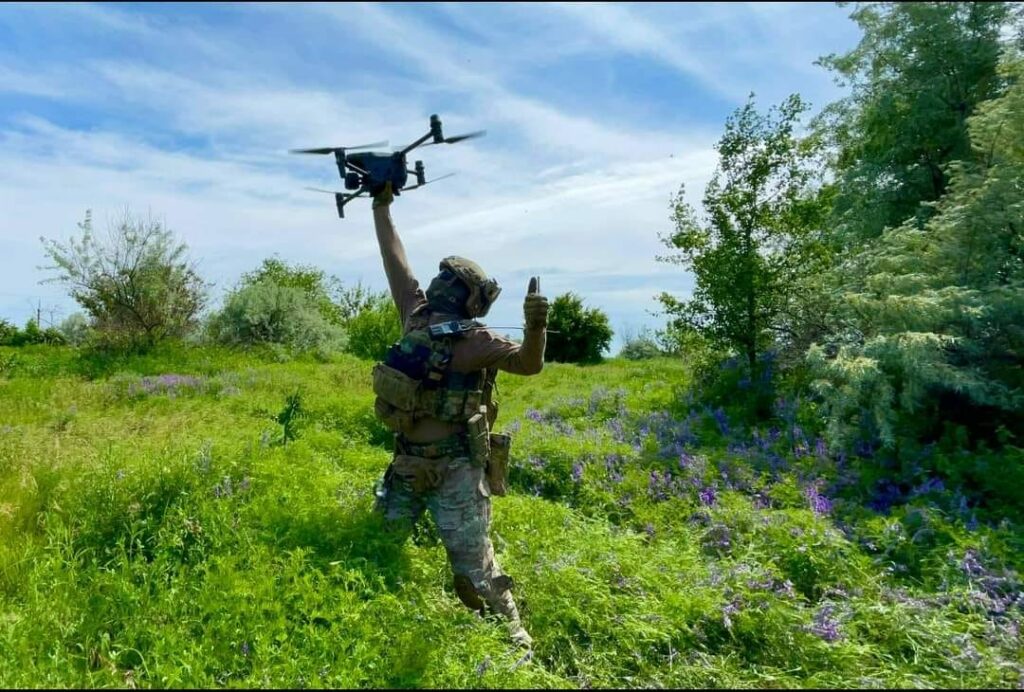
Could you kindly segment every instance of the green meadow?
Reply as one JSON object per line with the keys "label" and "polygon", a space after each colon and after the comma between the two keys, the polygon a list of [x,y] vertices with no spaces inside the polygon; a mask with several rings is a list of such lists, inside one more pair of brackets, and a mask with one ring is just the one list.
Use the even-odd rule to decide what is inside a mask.
{"label": "green meadow", "polygon": [[428,520],[404,546],[389,541],[371,510],[373,486],[390,459],[391,435],[373,418],[369,362],[346,356],[295,358],[206,347],[163,347],[148,355],[105,360],[71,348],[39,346],[0,349],[0,687],[1013,687],[1024,684],[1020,527],[1008,517],[980,513],[955,492],[927,479],[896,497],[881,482],[861,483],[869,458],[833,458],[804,422],[805,404],[778,400],[772,420],[750,429],[729,409],[695,404],[685,359],[609,360],[593,367],[549,363],[537,377],[499,376],[499,428],[514,433],[510,494],[494,501],[493,539],[500,564],[513,576],[524,622],[537,641],[532,661],[510,647],[503,625],[468,612],[454,594],[443,547]]}

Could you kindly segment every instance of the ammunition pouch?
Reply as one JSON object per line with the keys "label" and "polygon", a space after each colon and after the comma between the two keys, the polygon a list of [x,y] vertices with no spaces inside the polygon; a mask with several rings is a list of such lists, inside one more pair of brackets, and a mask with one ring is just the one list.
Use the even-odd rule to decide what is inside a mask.
{"label": "ammunition pouch", "polygon": [[491,494],[495,496],[504,496],[507,491],[507,485],[509,462],[509,454],[511,442],[511,435],[504,433],[489,433],[490,451],[486,471]]}
{"label": "ammunition pouch", "polygon": [[470,463],[474,466],[482,468],[487,466],[490,453],[490,438],[488,427],[487,410],[485,406],[480,406],[475,414],[470,417],[466,424],[466,430],[470,451]]}

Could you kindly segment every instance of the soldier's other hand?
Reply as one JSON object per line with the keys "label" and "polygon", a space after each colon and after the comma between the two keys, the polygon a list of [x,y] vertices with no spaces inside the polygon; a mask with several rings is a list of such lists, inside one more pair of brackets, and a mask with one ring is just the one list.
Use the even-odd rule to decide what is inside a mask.
{"label": "soldier's other hand", "polygon": [[524,303],[524,308],[525,326],[529,329],[543,329],[547,324],[547,319],[549,307],[548,299],[540,294],[540,288],[539,277],[532,277],[529,282],[528,291]]}
{"label": "soldier's other hand", "polygon": [[373,199],[372,208],[375,209],[382,206],[389,206],[394,201],[394,197],[392,187],[392,182],[387,181],[381,191],[376,194]]}

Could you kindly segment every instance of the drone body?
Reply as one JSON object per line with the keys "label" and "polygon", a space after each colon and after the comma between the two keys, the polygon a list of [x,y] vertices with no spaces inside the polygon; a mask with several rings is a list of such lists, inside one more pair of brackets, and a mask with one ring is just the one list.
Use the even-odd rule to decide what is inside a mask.
{"label": "drone body", "polygon": [[[386,146],[387,141],[355,147],[330,147],[314,149],[292,150],[292,153],[319,154],[333,154],[346,190],[355,191],[348,194],[314,188],[310,189],[335,195],[339,217],[344,218],[344,207],[349,201],[365,194],[372,196],[380,192],[389,181],[394,195],[399,195],[402,190],[411,190],[442,178],[426,181],[423,161],[416,160],[413,170],[408,169],[407,156],[410,151],[424,144],[454,143],[466,139],[483,135],[483,131],[447,138],[443,136],[441,121],[437,115],[431,115],[429,132],[408,146],[391,153],[365,151],[354,152],[358,149],[369,149]],[[406,188],[410,175],[415,177],[416,184]]]}

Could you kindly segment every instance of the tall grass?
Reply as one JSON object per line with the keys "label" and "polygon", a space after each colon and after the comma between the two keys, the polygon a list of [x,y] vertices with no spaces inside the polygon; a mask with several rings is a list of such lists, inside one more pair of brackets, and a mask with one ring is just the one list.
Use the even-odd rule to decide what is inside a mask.
{"label": "tall grass", "polygon": [[[550,364],[538,378],[499,377],[500,427],[513,431],[511,494],[494,502],[493,540],[502,566],[513,576],[525,623],[537,641],[534,660],[527,662],[509,645],[503,626],[466,611],[453,593],[443,548],[429,522],[404,546],[389,540],[371,509],[371,487],[389,460],[389,435],[373,417],[368,363],[344,356],[324,363],[259,352],[172,348],[149,356],[112,360],[84,358],[69,348],[0,349],[0,362],[16,359],[0,373],[0,685],[7,687],[133,686],[536,687],[894,687],[1016,686],[1023,682],[1020,527],[980,517],[959,505],[954,488],[923,487],[898,503],[876,508],[848,479],[850,462],[834,459],[781,408],[774,425],[754,430],[685,398],[689,374],[678,361],[613,361],[589,368]],[[285,445],[279,414],[297,392],[302,406]]]}

